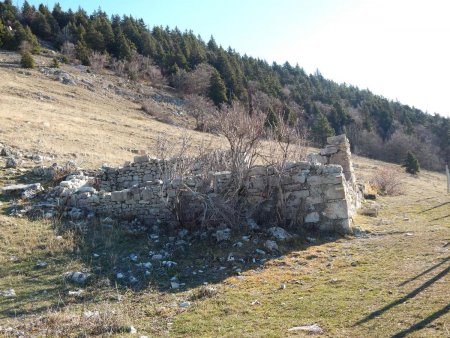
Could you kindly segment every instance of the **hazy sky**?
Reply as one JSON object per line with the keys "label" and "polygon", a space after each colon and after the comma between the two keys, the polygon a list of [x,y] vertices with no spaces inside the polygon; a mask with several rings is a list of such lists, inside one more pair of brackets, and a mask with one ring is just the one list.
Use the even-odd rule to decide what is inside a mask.
{"label": "hazy sky", "polygon": [[[217,42],[226,48],[230,46],[240,53],[280,63],[288,61],[293,65],[297,63],[310,73],[318,69],[326,78],[355,85],[363,89],[367,88],[376,94],[419,108],[427,112],[450,116],[449,84],[450,78],[450,1],[442,0],[233,0],[126,0],[99,1],[91,0],[59,0],[64,10],[71,8],[75,10],[80,6],[90,12],[100,7],[109,14],[130,14],[137,18],[142,18],[149,26],[160,25],[192,30],[207,41],[212,34]],[[42,2],[52,8],[56,1],[30,1],[35,6]]]}

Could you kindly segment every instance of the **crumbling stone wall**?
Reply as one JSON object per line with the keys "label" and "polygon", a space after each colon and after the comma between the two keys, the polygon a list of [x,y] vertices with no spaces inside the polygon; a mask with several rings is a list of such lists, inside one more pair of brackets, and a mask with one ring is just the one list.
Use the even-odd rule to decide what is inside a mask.
{"label": "crumbling stone wall", "polygon": [[[350,145],[345,135],[328,138],[328,145],[317,154],[310,154],[307,161],[287,164],[282,170],[271,166],[258,166],[251,168],[242,195],[249,216],[262,225],[281,221],[290,226],[301,226],[306,228],[345,233],[351,232],[352,217],[359,206],[361,196],[358,191],[351,161]],[[195,169],[185,177],[173,179],[169,173],[173,173],[173,168],[181,162],[174,160],[165,161],[142,155],[135,157],[134,162],[125,164],[122,168],[105,168],[98,179],[98,190],[94,188],[94,179],[81,175],[71,175],[59,185],[57,193],[62,203],[69,207],[103,216],[113,216],[123,218],[137,218],[148,224],[175,224],[177,220],[175,210],[180,197],[188,201],[183,211],[194,214],[202,212],[203,202],[196,197],[196,192],[219,195],[226,191],[231,180],[231,173],[227,171],[211,173],[205,191],[205,178],[199,178]],[[188,188],[180,191],[181,181]]]}

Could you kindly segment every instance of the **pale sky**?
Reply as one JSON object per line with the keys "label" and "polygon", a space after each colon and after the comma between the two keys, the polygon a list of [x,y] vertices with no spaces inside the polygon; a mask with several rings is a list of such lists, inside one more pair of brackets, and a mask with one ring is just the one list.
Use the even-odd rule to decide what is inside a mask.
{"label": "pale sky", "polygon": [[[226,48],[230,46],[240,53],[279,63],[290,62],[293,66],[297,63],[309,73],[319,69],[323,76],[337,82],[355,85],[362,89],[368,88],[374,93],[421,109],[431,114],[436,113],[450,117],[450,103],[447,83],[450,79],[450,1],[440,0],[419,1],[415,0],[230,0],[130,0],[126,1],[60,0],[60,4],[66,11],[69,7],[75,10],[80,6],[90,13],[99,6],[109,14],[130,14],[137,18],[142,18],[151,27],[155,25],[178,27],[182,30],[191,29],[206,41],[213,35],[217,43]],[[44,1],[51,9],[56,1]],[[31,0],[31,4],[38,5],[41,1]]]}

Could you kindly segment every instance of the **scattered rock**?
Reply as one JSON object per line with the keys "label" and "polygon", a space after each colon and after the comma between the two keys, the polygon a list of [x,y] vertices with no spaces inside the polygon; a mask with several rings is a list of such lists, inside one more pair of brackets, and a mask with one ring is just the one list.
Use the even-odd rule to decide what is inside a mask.
{"label": "scattered rock", "polygon": [[260,249],[256,249],[255,252],[261,255],[265,255],[266,253],[266,252]]}
{"label": "scattered rock", "polygon": [[127,328],[127,332],[131,334],[137,334],[137,330],[134,326],[130,326]]}
{"label": "scattered rock", "polygon": [[64,274],[66,278],[73,282],[77,284],[86,284],[88,280],[91,276],[92,275],[88,273],[78,272],[68,272]]}
{"label": "scattered rock", "polygon": [[311,325],[299,326],[288,329],[289,332],[302,331],[315,334],[321,334],[323,333],[323,329],[318,325],[317,324],[313,324]]}
{"label": "scattered rock", "polygon": [[255,300],[251,302],[251,305],[254,305],[252,306],[257,305],[261,305],[261,302],[259,300]]}
{"label": "scattered rock", "polygon": [[272,240],[267,240],[264,245],[265,248],[271,252],[277,251],[278,250],[278,246],[276,242]]}
{"label": "scattered rock", "polygon": [[216,238],[217,242],[220,242],[228,240],[231,238],[231,229],[227,228],[222,230],[217,230],[213,236]]}
{"label": "scattered rock", "polygon": [[99,311],[91,311],[87,310],[89,311],[85,311],[83,314],[85,318],[95,318],[100,316],[100,315]]}
{"label": "scattered rock", "polygon": [[22,161],[21,160],[14,157],[8,157],[6,160],[5,168],[16,168],[20,165]]}
{"label": "scattered rock", "polygon": [[252,219],[248,219],[247,222],[247,223],[249,230],[253,231],[257,230],[261,229],[260,228],[256,222]]}
{"label": "scattered rock", "polygon": [[172,266],[176,266],[177,264],[176,262],[170,261],[162,261],[162,265],[166,267],[171,268]]}
{"label": "scattered rock", "polygon": [[0,292],[0,296],[7,297],[15,297],[16,295],[15,290],[13,289],[7,289],[9,290],[1,291]]}
{"label": "scattered rock", "polygon": [[183,301],[185,302],[181,302],[179,305],[180,308],[189,308],[191,306],[191,302],[187,301]]}
{"label": "scattered rock", "polygon": [[123,279],[124,278],[124,274],[122,273],[117,273],[116,276],[117,279]]}
{"label": "scattered rock", "polygon": [[172,281],[171,284],[171,288],[174,289],[178,289],[180,286],[180,284],[176,282]]}
{"label": "scattered rock", "polygon": [[12,154],[12,152],[10,148],[4,147],[3,147],[0,152],[0,156],[5,156],[3,157],[11,156]]}
{"label": "scattered rock", "polygon": [[271,227],[273,228],[269,228],[268,231],[272,237],[276,238],[278,240],[285,241],[291,239],[292,237],[286,230],[280,227]]}
{"label": "scattered rock", "polygon": [[44,261],[38,260],[36,264],[36,268],[46,268],[48,265],[48,263]]}
{"label": "scattered rock", "polygon": [[72,291],[70,290],[68,291],[68,295],[75,296],[81,296],[83,294],[84,290],[80,289]]}
{"label": "scattered rock", "polygon": [[3,194],[23,194],[27,191],[32,191],[36,192],[44,190],[43,189],[40,183],[33,183],[31,184],[22,184],[10,185],[2,188],[1,190]]}
{"label": "scattered rock", "polygon": [[154,255],[153,255],[151,259],[155,261],[160,260],[164,259],[162,258],[164,257],[160,254],[156,254]]}

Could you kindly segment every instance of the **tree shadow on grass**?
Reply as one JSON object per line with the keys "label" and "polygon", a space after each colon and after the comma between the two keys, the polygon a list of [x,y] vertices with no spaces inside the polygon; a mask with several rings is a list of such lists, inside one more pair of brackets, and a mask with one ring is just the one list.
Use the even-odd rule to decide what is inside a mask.
{"label": "tree shadow on grass", "polygon": [[450,266],[443,270],[438,274],[421,285],[403,297],[387,305],[382,308],[371,313],[365,317],[354,324],[353,326],[360,325],[365,323],[379,316],[388,311],[394,307],[403,303],[413,298],[433,284],[437,281],[444,277],[448,274],[450,270]]}
{"label": "tree shadow on grass", "polygon": [[403,286],[407,284],[412,281],[413,281],[426,274],[432,271],[440,266],[446,262],[450,260],[450,256],[449,256],[445,258],[439,263],[438,263],[424,271],[416,276],[409,279],[399,284],[398,286]]}
{"label": "tree shadow on grass", "polygon": [[426,318],[421,321],[402,331],[392,336],[391,338],[402,338],[416,331],[418,331],[424,328],[429,324],[435,320],[441,317],[450,312],[450,304],[447,304],[446,306],[439,310],[435,312]]}

